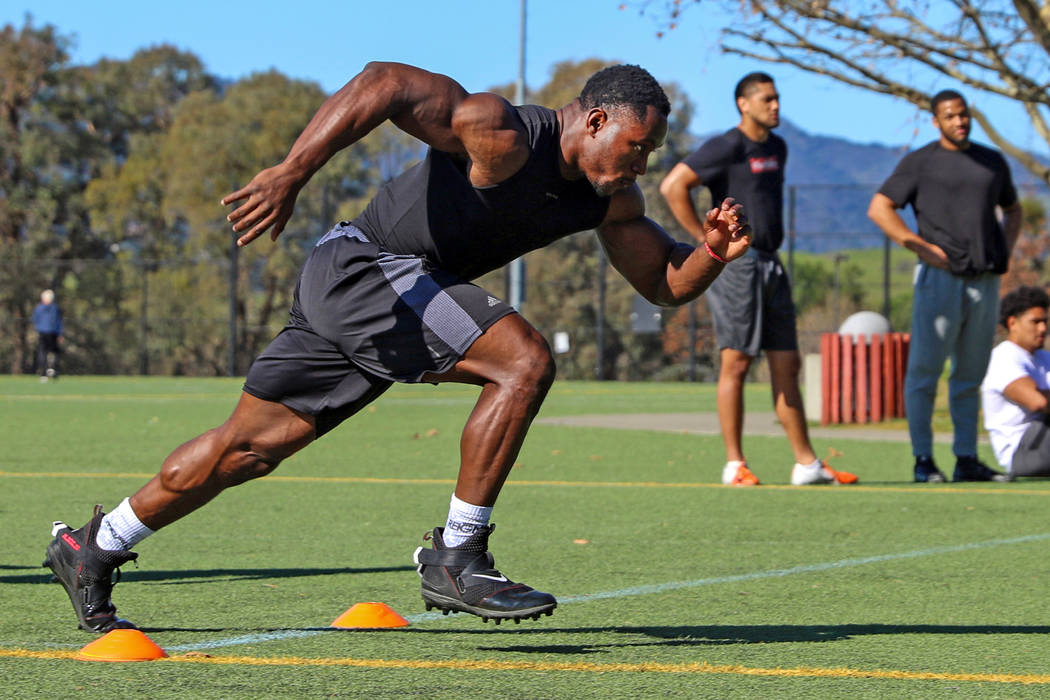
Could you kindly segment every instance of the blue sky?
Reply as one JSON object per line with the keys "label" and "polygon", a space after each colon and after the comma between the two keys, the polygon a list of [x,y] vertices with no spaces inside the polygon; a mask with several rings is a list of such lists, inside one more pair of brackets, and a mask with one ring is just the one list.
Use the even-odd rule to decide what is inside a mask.
{"label": "blue sky", "polygon": [[[338,89],[369,60],[398,60],[452,76],[472,92],[514,81],[518,72],[519,0],[489,0],[485,2],[416,0],[300,0],[290,3],[185,0],[171,3],[108,1],[9,0],[0,6],[0,23],[21,26],[28,11],[38,26],[49,22],[74,39],[73,62],[90,63],[104,56],[121,60],[152,44],[170,43],[199,55],[210,72],[232,80],[273,67],[292,77],[316,81],[328,92]],[[720,27],[732,20],[711,3],[689,9],[676,30],[658,39],[656,20],[638,15],[635,3],[620,11],[621,0],[528,0],[526,81],[538,85],[546,82],[554,62],[595,57],[640,64],[662,81],[679,83],[697,106],[691,130],[700,135],[730,128],[738,119],[731,95],[739,76],[758,68],[775,74],[782,97],[781,113],[807,132],[883,144],[917,146],[936,137],[927,115],[902,102],[847,87],[799,70],[721,55],[716,45]],[[1022,146],[1046,151],[1023,117],[982,104]],[[976,126],[973,137],[984,141]]]}

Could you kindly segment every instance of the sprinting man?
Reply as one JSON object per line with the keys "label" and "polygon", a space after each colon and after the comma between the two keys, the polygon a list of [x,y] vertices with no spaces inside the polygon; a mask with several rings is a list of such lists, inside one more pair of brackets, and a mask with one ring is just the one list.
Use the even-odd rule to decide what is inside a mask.
{"label": "sprinting man", "polygon": [[754,238],[747,255],[726,269],[710,288],[706,296],[714,324],[721,359],[717,391],[717,406],[727,459],[722,472],[722,483],[751,487],[761,483],[747,462],[742,443],[744,419],[744,383],[752,363],[764,350],[768,362],[775,410],[796,459],[790,476],[793,485],[857,482],[856,475],[831,469],[818,458],[810,441],[799,384],[801,362],[797,339],[796,318],[789,279],[777,253],[785,235],[782,220],[784,172],[787,156],[787,144],[772,131],[779,125],[780,98],[772,77],[765,73],[755,72],[745,75],[736,85],[735,98],[741,121],[737,126],[707,142],[675,166],[662,181],[660,190],[681,226],[702,243],[707,231],[693,201],[693,190],[702,185],[708,187],[715,202],[731,193],[747,210]]}
{"label": "sprinting man", "polygon": [[[916,253],[911,335],[904,389],[905,405],[914,458],[913,481],[932,484],[947,480],[933,460],[932,416],[938,381],[950,356],[949,405],[954,432],[952,449],[956,457],[953,481],[1005,481],[1007,477],[977,459],[977,427],[980,389],[994,341],[998,310],[1000,275],[1005,272],[1020,230],[1022,212],[1006,161],[999,152],[970,141],[971,117],[964,97],[954,90],[943,90],[931,99],[932,122],[940,138],[906,155],[871,200],[868,215],[892,241]],[[910,204],[915,212],[919,232],[912,231],[896,210]],[[997,217],[997,208],[1003,211],[1002,225]]]}
{"label": "sprinting man", "polygon": [[425,159],[384,186],[356,220],[340,223],[318,241],[301,272],[288,325],[252,364],[238,405],[226,422],[177,448],[148,483],[106,515],[98,506],[88,523],[76,531],[56,522],[46,561],[67,590],[82,628],[102,632],[132,624],[119,618],[111,598],[113,568],[138,557],[130,548],[147,536],[204,505],[224,489],[270,473],[283,461],[381,395],[394,382],[458,382],[480,386],[480,396],[462,434],[459,474],[445,525],[432,530],[432,548],[416,550],[425,606],[497,619],[538,618],[556,608],[554,596],[512,581],[496,569],[488,546],[491,511],[529,428],[554,378],[555,366],[547,341],[511,307],[468,281],[573,232],[596,228],[612,263],[645,298],[660,305],[684,304],[702,293],[728,262],[746,253],[750,234],[740,205],[727,198],[704,216],[705,246],[678,244],[644,214],[644,201],[635,179],[646,172],[648,156],[664,142],[670,105],[660,85],[644,69],[622,64],[593,74],[577,99],[559,110],[513,105],[495,94],[470,94],[448,77],[402,64],[372,63],[321,106],[282,163],[259,172],[247,186],[224,197],[222,204],[239,203],[228,217],[244,246],[268,230],[275,239],[291,217],[298,191],[335,154],[388,120],[431,147]]}

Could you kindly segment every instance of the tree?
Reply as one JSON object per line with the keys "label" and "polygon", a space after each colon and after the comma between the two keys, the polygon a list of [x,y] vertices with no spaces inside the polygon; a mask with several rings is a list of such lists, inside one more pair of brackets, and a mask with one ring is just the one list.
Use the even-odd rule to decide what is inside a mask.
{"label": "tree", "polygon": [[[993,100],[1002,100],[1020,106],[1038,136],[1050,146],[1050,3],[1033,0],[871,0],[840,4],[825,0],[724,0],[723,4],[741,9],[744,18],[722,30],[722,51],[766,62],[790,65],[865,90],[901,98],[921,109],[929,109],[934,80],[949,78]],[[972,114],[992,142],[1044,182],[1050,183],[1050,167],[1013,141],[1014,128],[1002,133],[977,104],[970,104]],[[673,29],[685,8],[699,4],[700,0],[663,2],[653,11],[651,0],[641,3],[643,12],[652,11]]]}
{"label": "tree", "polygon": [[30,264],[30,259],[48,249],[48,238],[54,224],[64,217],[69,185],[60,164],[65,160],[60,153],[61,135],[54,132],[49,102],[60,79],[60,70],[68,59],[66,48],[68,40],[58,35],[54,27],[35,28],[28,17],[20,30],[8,24],[0,32],[0,262],[0,324],[8,331],[0,335],[0,356],[13,372],[20,372],[30,356],[28,336],[30,311],[39,291],[53,282]]}
{"label": "tree", "polygon": [[[129,140],[127,159],[109,164],[87,190],[94,230],[119,246],[120,257],[133,262],[150,284],[150,337],[153,371],[178,374],[223,374],[228,370],[229,344],[227,328],[230,300],[231,247],[234,237],[218,199],[247,181],[258,171],[280,161],[326,96],[315,83],[291,79],[273,70],[236,82],[220,92],[207,85],[184,96],[170,113],[169,126],[154,134],[136,134]],[[385,125],[331,160],[300,193],[286,233],[275,242],[265,239],[237,251],[236,335],[235,368],[242,371],[285,322],[298,272],[311,246],[337,219],[356,217],[383,180],[420,155],[419,141]],[[138,295],[128,305],[141,303]],[[125,313],[141,314],[137,307]]]}

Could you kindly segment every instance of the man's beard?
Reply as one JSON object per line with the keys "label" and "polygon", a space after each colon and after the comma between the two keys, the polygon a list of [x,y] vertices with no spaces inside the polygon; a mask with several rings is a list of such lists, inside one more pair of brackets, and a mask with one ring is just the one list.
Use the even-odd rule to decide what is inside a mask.
{"label": "man's beard", "polygon": [[607,181],[603,183],[596,182],[592,180],[588,179],[589,182],[596,194],[602,197],[608,197],[624,187],[620,185],[618,180]]}

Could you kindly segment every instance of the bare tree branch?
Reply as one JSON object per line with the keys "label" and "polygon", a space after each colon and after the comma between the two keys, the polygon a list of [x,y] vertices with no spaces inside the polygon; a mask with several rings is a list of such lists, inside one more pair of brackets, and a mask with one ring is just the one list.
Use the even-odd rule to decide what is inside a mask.
{"label": "bare tree branch", "polygon": [[1050,2],[1044,2],[1041,7],[1030,0],[1013,0],[1013,4],[1017,11],[1019,16],[1031,31],[1035,40],[1041,45],[1046,52],[1050,54]]}
{"label": "bare tree branch", "polygon": [[[756,44],[765,44],[776,56],[761,54],[727,45],[722,49],[727,53],[769,62],[788,64],[807,71],[825,75],[843,83],[875,92],[904,98],[922,108],[929,108],[929,96],[925,93],[893,80],[887,76],[863,67],[826,48],[811,44],[805,47],[808,52],[821,54],[866,78],[862,80],[826,65],[817,71],[811,62],[795,58],[783,50],[786,45],[768,41],[760,34],[746,34],[730,30],[727,34],[736,34]],[[801,48],[800,44],[789,48]]]}
{"label": "bare tree branch", "polygon": [[[800,19],[849,31],[855,38],[854,46],[867,44],[874,46],[874,53],[860,52],[860,57],[889,62],[909,60],[923,65],[971,87],[1012,99],[1041,103],[1050,106],[1050,96],[1043,86],[1011,68],[997,48],[999,43],[987,41],[969,42],[961,36],[955,37],[952,45],[942,46],[920,39],[919,34],[929,34],[937,41],[947,41],[952,38],[923,24],[912,14],[903,14],[886,0],[892,11],[886,14],[874,14],[863,21],[805,0],[775,0],[771,3],[755,0],[750,5],[766,20],[805,46],[796,48],[809,48],[813,34],[792,29],[789,20]],[[878,23],[903,19],[908,22],[908,32],[896,32],[885,29]],[[967,4],[968,10],[960,8],[961,18],[979,22],[980,13]],[[896,56],[879,51],[880,47],[895,50]],[[767,42],[784,43],[776,37],[767,35]],[[834,52],[829,58],[836,59],[842,54]],[[1001,79],[1006,85],[984,77]],[[844,40],[843,36],[832,34],[833,38]],[[981,60],[980,54],[993,60]]]}
{"label": "bare tree branch", "polygon": [[1032,123],[1038,134],[1046,141],[1050,144],[1050,126],[1038,109],[1036,105],[1029,104],[1025,104],[1024,107],[1029,116]]}
{"label": "bare tree branch", "polygon": [[[829,0],[722,0],[747,11],[742,21],[723,30],[722,51],[771,63],[788,65],[872,92],[899,97],[921,108],[929,108],[929,85],[938,74],[978,91],[1010,101],[1021,107],[1035,133],[1050,145],[1050,0],[953,0],[949,3],[928,3],[923,0],[872,0],[862,3],[834,3]],[[1043,181],[1050,182],[1050,168],[1018,145],[1010,129],[1000,132],[992,126],[984,113],[974,109],[974,116],[991,141]]]}
{"label": "bare tree branch", "polygon": [[[862,0],[850,3],[827,0],[717,0],[724,6],[740,10],[740,20],[723,29],[721,47],[725,53],[793,67],[871,92],[898,97],[924,109],[929,107],[929,87],[937,76],[944,76],[987,95],[1016,104],[1022,109],[1035,133],[1050,146],[1050,0]],[[984,113],[970,107],[989,139],[1043,181],[1050,183],[1050,168],[1016,144],[1016,126],[1001,132],[993,128]],[[636,0],[631,4],[646,12],[663,17],[669,30],[674,29],[687,9],[697,7],[702,0]]]}

